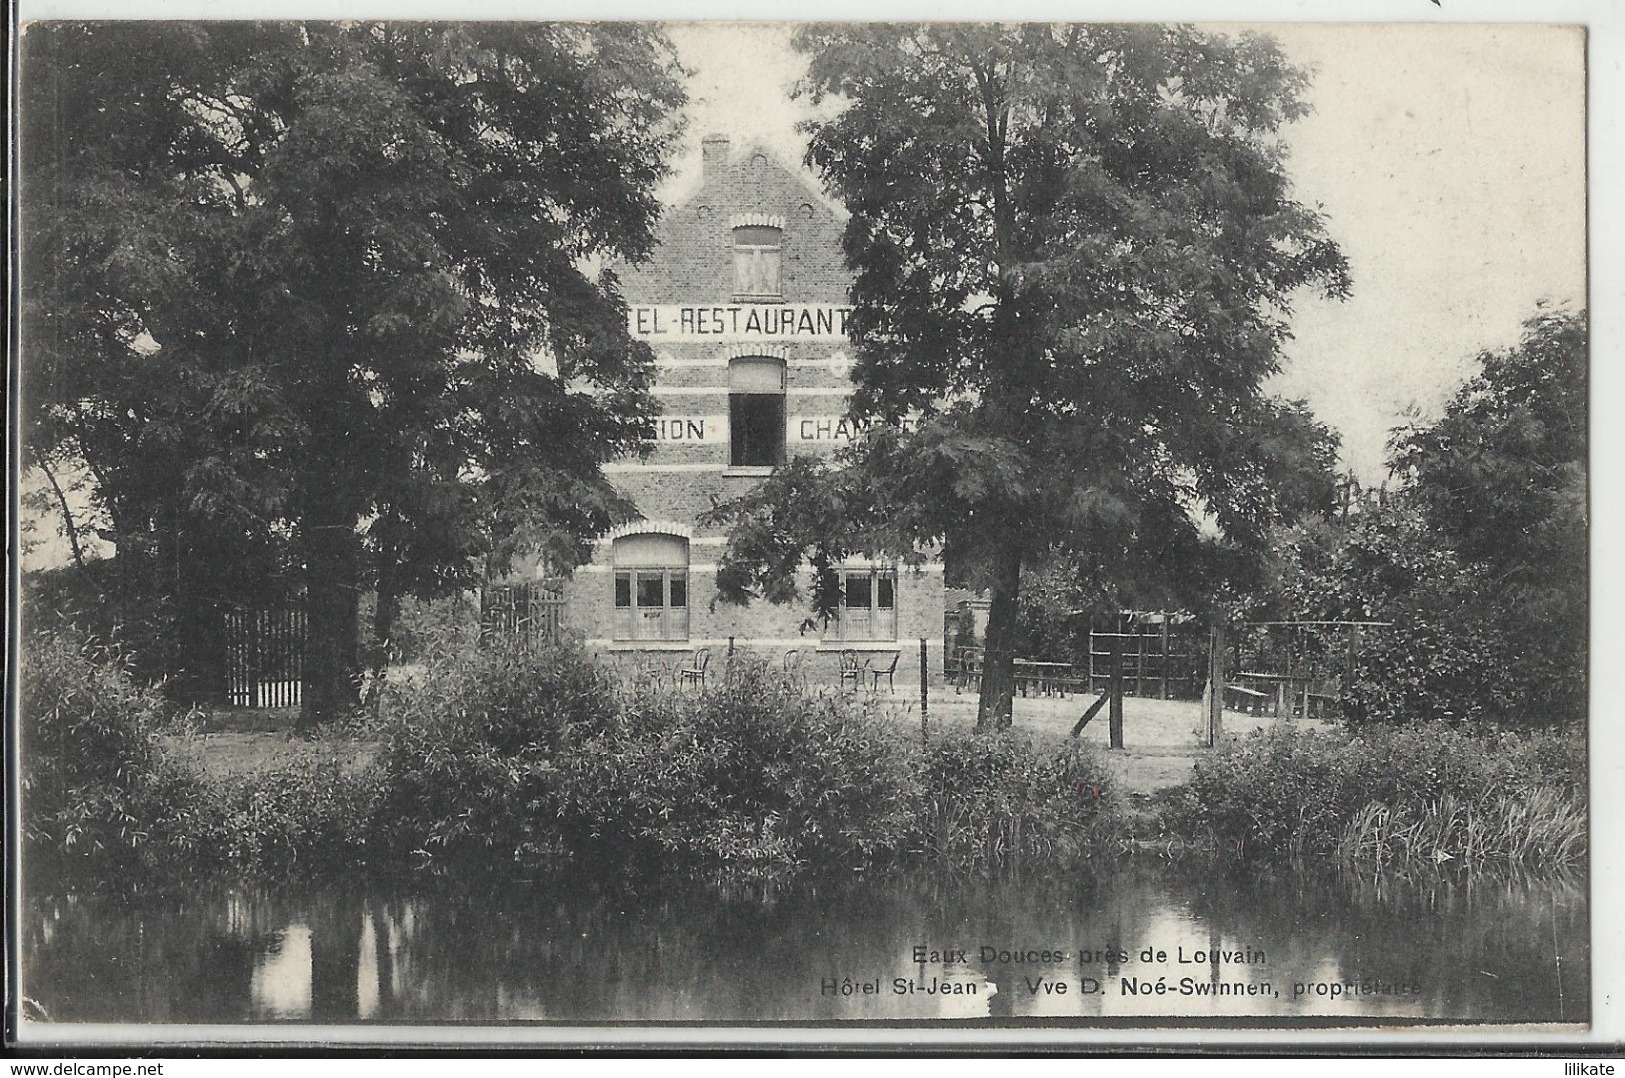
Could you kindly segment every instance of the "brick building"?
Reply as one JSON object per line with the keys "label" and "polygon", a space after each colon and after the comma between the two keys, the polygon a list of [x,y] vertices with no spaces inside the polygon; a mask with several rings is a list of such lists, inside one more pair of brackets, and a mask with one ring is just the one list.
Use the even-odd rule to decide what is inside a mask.
{"label": "brick building", "polygon": [[917,679],[919,640],[928,640],[930,670],[941,670],[943,578],[939,561],[919,569],[857,560],[841,567],[844,599],[841,615],[820,628],[803,631],[807,606],[713,604],[717,563],[726,545],[724,530],[700,527],[697,517],[717,500],[746,492],[790,455],[830,452],[850,435],[844,415],[850,389],[850,347],[844,328],[849,280],[840,252],[841,215],[807,179],[754,147],[734,154],[726,137],[712,136],[703,141],[703,178],[697,193],[664,214],[652,263],[626,269],[621,277],[633,334],[649,342],[657,356],[655,451],[649,458],[606,465],[610,478],[638,507],[643,519],[600,538],[592,563],[579,568],[565,584],[565,621],[596,654],[687,651],[707,647],[717,659],[729,644],[776,658],[799,648],[802,668],[814,684],[835,682],[839,652],[853,650],[882,670],[898,652],[897,681]]}

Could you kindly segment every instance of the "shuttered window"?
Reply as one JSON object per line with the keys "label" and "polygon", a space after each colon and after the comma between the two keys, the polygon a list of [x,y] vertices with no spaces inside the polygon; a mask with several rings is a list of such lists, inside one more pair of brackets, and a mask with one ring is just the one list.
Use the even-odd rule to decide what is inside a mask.
{"label": "shuttered window", "polygon": [[733,229],[734,283],[734,297],[740,300],[781,298],[780,264],[782,240],[782,232],[779,228],[760,226],[744,226]]}

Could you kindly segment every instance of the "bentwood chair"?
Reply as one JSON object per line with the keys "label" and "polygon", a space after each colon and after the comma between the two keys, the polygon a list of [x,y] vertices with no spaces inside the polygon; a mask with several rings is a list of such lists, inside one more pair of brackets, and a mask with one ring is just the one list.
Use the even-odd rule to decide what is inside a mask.
{"label": "bentwood chair", "polygon": [[806,686],[806,680],[803,665],[805,654],[802,649],[790,649],[785,652],[783,660],[783,673],[785,681],[791,686],[805,690]]}
{"label": "bentwood chair", "polygon": [[888,693],[895,692],[894,677],[900,658],[900,652],[891,652],[889,664],[883,667],[875,667],[869,670],[871,681],[870,691],[877,694],[879,682],[884,677],[888,684]]}
{"label": "bentwood chair", "polygon": [[700,648],[693,653],[691,665],[679,671],[679,687],[692,684],[699,688],[703,689],[705,685],[706,675],[710,654],[709,648]]}
{"label": "bentwood chair", "polygon": [[839,658],[838,684],[843,690],[849,680],[854,690],[861,688],[864,682],[864,668],[859,659],[857,652],[849,649],[841,651]]}

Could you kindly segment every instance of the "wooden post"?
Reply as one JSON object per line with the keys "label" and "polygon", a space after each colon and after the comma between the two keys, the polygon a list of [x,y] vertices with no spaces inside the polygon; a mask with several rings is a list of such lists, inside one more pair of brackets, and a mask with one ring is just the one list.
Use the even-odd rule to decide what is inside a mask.
{"label": "wooden post", "polygon": [[1224,625],[1215,622],[1210,630],[1210,647],[1208,681],[1209,686],[1207,724],[1207,745],[1214,748],[1222,737],[1222,721],[1225,691],[1225,659],[1226,643]]}
{"label": "wooden post", "polygon": [[1136,698],[1144,698],[1145,650],[1146,636],[1142,627],[1136,626]]}
{"label": "wooden post", "polygon": [[1160,631],[1160,637],[1159,694],[1161,699],[1168,700],[1169,692],[1169,646],[1170,642],[1169,621],[1168,615],[1164,613]]}
{"label": "wooden post", "polygon": [[1096,677],[1095,651],[1096,645],[1092,619],[1088,634],[1088,690],[1091,695],[1095,693]]}
{"label": "wooden post", "polygon": [[1120,749],[1124,748],[1123,735],[1123,635],[1120,631],[1112,636],[1110,667],[1110,684],[1109,749]]}
{"label": "wooden post", "polygon": [[928,661],[927,642],[925,638],[919,638],[919,655],[921,728],[922,750],[927,747],[928,731]]}

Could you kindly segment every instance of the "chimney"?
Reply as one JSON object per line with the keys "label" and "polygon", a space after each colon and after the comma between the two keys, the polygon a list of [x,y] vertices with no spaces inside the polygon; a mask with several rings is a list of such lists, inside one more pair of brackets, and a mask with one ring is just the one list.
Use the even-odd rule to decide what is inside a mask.
{"label": "chimney", "polygon": [[709,180],[721,175],[729,162],[730,139],[726,134],[709,134],[702,139],[702,179]]}

